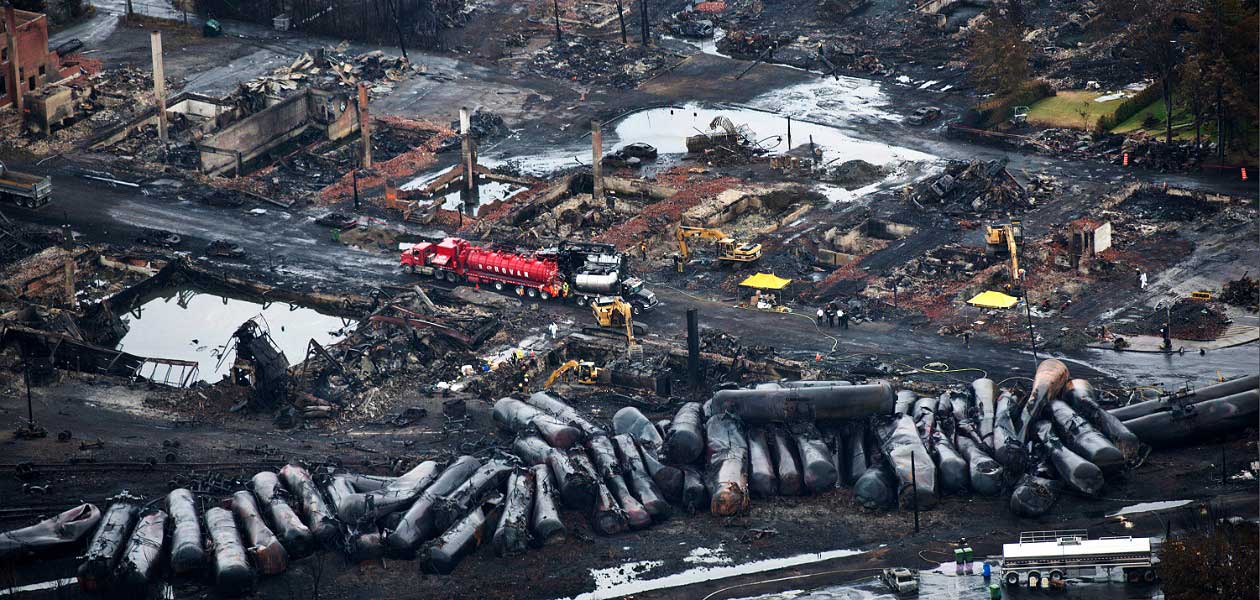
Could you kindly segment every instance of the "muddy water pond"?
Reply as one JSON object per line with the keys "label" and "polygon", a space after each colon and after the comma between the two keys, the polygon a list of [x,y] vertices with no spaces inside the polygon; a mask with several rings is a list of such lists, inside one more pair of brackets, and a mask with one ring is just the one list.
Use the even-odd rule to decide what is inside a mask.
{"label": "muddy water pond", "polygon": [[146,300],[133,311],[121,316],[130,328],[116,348],[141,356],[189,360],[198,362],[198,380],[217,383],[230,369],[235,354],[230,343],[232,335],[243,322],[256,317],[291,363],[300,362],[304,357],[309,340],[314,339],[324,345],[341,341],[353,328],[356,322],[318,312],[312,309],[280,302],[264,304],[190,289],[171,289]]}

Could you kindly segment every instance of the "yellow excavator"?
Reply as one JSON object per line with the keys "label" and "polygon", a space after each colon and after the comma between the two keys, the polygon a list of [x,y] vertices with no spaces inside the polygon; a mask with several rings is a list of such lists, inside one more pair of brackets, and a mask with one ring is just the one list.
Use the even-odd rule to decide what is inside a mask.
{"label": "yellow excavator", "polygon": [[588,385],[597,384],[603,368],[596,367],[593,362],[587,361],[569,360],[553,371],[545,382],[543,388],[548,390],[556,381],[567,373],[573,372],[577,383]]}
{"label": "yellow excavator", "polygon": [[627,342],[632,347],[635,343],[634,326],[632,320],[633,307],[618,296],[600,296],[591,302],[592,313],[600,328],[619,328],[624,326]]}
{"label": "yellow excavator", "polygon": [[756,243],[738,242],[717,229],[689,226],[679,226],[676,233],[681,259],[684,264],[690,260],[690,249],[687,243],[687,239],[694,238],[716,240],[719,261],[730,263],[751,263],[760,259],[762,255],[762,246]]}
{"label": "yellow excavator", "polygon": [[1022,279],[1018,255],[1018,245],[1023,243],[1022,222],[1018,220],[1012,220],[1010,224],[988,225],[985,232],[986,252],[992,256],[1009,256],[1010,264],[1010,290],[1017,293]]}

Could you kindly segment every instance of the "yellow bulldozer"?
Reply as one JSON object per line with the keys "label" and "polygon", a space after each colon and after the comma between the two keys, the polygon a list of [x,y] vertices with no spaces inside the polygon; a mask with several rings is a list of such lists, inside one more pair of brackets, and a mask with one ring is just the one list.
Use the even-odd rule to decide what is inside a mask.
{"label": "yellow bulldozer", "polygon": [[762,255],[762,246],[756,243],[742,242],[736,241],[718,229],[689,226],[679,226],[676,235],[682,264],[688,263],[691,253],[687,240],[693,238],[715,240],[717,245],[717,257],[720,262],[730,264],[734,263],[745,264],[754,262],[760,259]]}

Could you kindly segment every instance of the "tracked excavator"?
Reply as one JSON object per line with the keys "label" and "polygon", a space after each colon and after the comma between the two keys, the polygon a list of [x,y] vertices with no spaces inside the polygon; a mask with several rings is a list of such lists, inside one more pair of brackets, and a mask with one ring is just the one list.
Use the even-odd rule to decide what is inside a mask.
{"label": "tracked excavator", "polygon": [[1016,296],[1022,296],[1021,289],[1022,275],[1019,263],[1018,246],[1023,243],[1022,223],[1018,220],[1012,220],[1010,224],[988,225],[985,232],[986,252],[989,256],[1008,257],[1010,261],[1010,282],[1007,287],[1010,294]]}
{"label": "tracked excavator", "polygon": [[690,260],[690,249],[686,240],[693,238],[715,240],[717,245],[717,259],[723,263],[734,263],[745,264],[754,262],[760,259],[762,255],[762,248],[760,244],[736,241],[718,229],[689,226],[679,226],[676,233],[681,258],[683,265]]}
{"label": "tracked excavator", "polygon": [[636,344],[635,335],[644,333],[645,329],[640,326],[633,324],[633,311],[631,305],[620,297],[616,296],[604,296],[597,298],[590,304],[594,318],[599,327],[583,328],[584,333],[600,335],[606,335],[610,329],[624,327],[625,334],[629,347],[633,348]]}
{"label": "tracked excavator", "polygon": [[597,384],[603,369],[595,366],[593,362],[587,361],[569,360],[553,371],[549,376],[545,382],[543,388],[548,389],[552,387],[560,378],[570,372],[574,373],[576,382],[580,384],[589,385]]}

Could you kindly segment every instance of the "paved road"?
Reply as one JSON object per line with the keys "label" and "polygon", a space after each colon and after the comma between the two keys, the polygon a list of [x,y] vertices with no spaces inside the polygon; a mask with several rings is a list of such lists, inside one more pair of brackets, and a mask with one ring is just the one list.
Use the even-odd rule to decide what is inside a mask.
{"label": "paved road", "polygon": [[[708,299],[680,290],[658,286],[653,289],[666,306],[642,319],[653,331],[666,335],[685,333],[685,311],[689,306],[699,308],[701,326],[720,329],[738,336],[746,344],[762,344],[777,347],[782,353],[807,361],[820,353],[829,364],[851,364],[866,357],[886,362],[903,372],[935,362],[945,363],[951,369],[981,369],[984,373],[971,370],[939,375],[920,373],[915,377],[949,381],[968,381],[984,374],[999,381],[1008,377],[1030,377],[1037,363],[1028,350],[974,340],[968,345],[958,338],[937,336],[933,333],[886,322],[856,324],[848,330],[819,328],[811,317],[800,314],[783,314],[737,308],[734,302]],[[1101,378],[1116,382],[1174,385],[1189,383],[1203,384],[1218,377],[1255,373],[1260,360],[1260,344],[1249,345],[1210,352],[1204,356],[1193,353],[1174,355],[1119,352],[1089,349],[1055,356],[1067,362],[1074,376],[1093,379]],[[1038,359],[1050,356],[1040,351]]]}
{"label": "paved road", "polygon": [[[207,259],[222,267],[284,284],[367,291],[371,286],[408,284],[415,278],[399,269],[394,254],[359,249],[332,242],[326,229],[314,224],[311,214],[268,208],[265,215],[252,215],[245,209],[212,208],[187,199],[171,199],[164,195],[147,195],[128,188],[114,188],[67,173],[78,169],[57,159],[43,165],[58,173],[58,201],[36,212],[6,207],[9,217],[54,226],[67,218],[82,242],[125,242],[135,238],[143,227],[158,227],[175,231],[185,238],[183,249],[198,257],[211,239],[222,238],[239,242],[250,254],[247,262]],[[832,338],[833,330],[819,330],[809,317],[739,309],[730,301],[658,286],[654,287],[665,306],[641,319],[656,334],[668,337],[685,335],[685,309],[693,305],[701,309],[701,323],[740,336],[746,344],[774,345],[790,356],[807,359],[820,352],[836,363],[849,363],[866,355],[918,368],[928,362],[942,362],[953,368],[979,368],[995,379],[1029,375],[1035,362],[1026,351],[974,341],[969,348],[959,340],[886,323],[860,324]],[[1076,374],[1089,377],[1104,375],[1113,380],[1161,382],[1171,385],[1188,380],[1202,382],[1217,376],[1255,372],[1260,356],[1260,344],[1210,352],[1206,357],[1191,353],[1171,356],[1092,350],[1066,355]],[[580,308],[555,309],[582,323],[588,318]],[[979,374],[970,371],[941,377],[966,380]]]}

